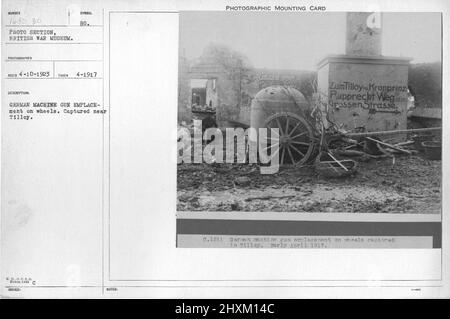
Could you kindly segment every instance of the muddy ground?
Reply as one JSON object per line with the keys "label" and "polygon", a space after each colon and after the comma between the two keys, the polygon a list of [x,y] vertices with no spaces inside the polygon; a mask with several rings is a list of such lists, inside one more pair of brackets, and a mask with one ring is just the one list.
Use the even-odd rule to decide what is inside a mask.
{"label": "muddy ground", "polygon": [[296,167],[282,167],[276,175],[261,175],[257,164],[178,164],[177,193],[178,197],[177,204],[178,211],[262,211],[285,212],[343,212],[366,213],[415,213],[438,214],[441,209],[441,161],[426,160],[421,154],[409,156],[396,156],[394,166],[392,158],[372,159],[367,162],[359,162],[356,174],[343,178],[328,178],[318,175],[312,166]]}

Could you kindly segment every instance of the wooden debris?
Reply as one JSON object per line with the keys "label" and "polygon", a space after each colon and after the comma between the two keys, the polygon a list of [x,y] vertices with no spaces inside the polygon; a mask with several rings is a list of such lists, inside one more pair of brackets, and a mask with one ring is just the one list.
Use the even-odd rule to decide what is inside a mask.
{"label": "wooden debris", "polygon": [[407,154],[411,155],[411,152],[407,150],[397,147],[391,144],[374,139],[370,137],[365,137],[365,138],[378,144],[398,151],[403,152]]}
{"label": "wooden debris", "polygon": [[348,171],[347,167],[346,167],[338,160],[329,152],[328,151],[328,155],[336,162],[346,171]]}

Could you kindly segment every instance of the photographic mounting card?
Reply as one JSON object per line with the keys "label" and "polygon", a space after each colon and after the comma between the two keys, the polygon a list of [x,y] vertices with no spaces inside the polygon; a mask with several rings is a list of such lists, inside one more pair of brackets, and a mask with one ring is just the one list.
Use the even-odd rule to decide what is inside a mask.
{"label": "photographic mounting card", "polygon": [[447,73],[443,66],[448,57],[446,44],[442,41],[448,29],[449,8],[444,1],[387,3],[382,1],[301,3],[272,1],[239,3],[183,1],[148,2],[92,1],[2,1],[2,160],[1,271],[2,297],[189,297],[194,298],[335,297],[337,292],[344,297],[448,297],[448,235],[446,188],[446,111],[443,107],[449,96],[444,89]]}

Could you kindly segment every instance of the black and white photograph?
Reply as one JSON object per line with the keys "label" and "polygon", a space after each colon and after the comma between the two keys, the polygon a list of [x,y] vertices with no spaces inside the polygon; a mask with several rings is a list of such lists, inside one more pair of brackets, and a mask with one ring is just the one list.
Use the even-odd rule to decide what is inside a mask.
{"label": "black and white photograph", "polygon": [[[226,128],[279,128],[279,133],[279,172],[263,175],[258,168],[261,162],[249,163],[248,153],[243,161],[228,163],[224,159],[210,163],[193,161],[178,164],[178,211],[234,211],[400,213],[441,214],[441,113],[442,108],[441,17],[439,13],[334,13],[314,14],[199,12],[185,12],[180,15],[180,38],[178,124],[193,131],[195,120],[200,121],[203,134],[207,128],[218,128],[224,133],[220,141],[225,155],[224,139],[238,138],[226,135]],[[202,150],[215,142],[202,138]]]}
{"label": "black and white photograph", "polygon": [[[266,212],[276,219],[277,213],[376,214],[424,214],[441,216],[442,142],[442,52],[441,13],[409,12],[380,12],[304,13],[267,12],[198,12],[181,12],[179,46],[177,212],[197,212]],[[261,135],[261,129],[278,130]]]}

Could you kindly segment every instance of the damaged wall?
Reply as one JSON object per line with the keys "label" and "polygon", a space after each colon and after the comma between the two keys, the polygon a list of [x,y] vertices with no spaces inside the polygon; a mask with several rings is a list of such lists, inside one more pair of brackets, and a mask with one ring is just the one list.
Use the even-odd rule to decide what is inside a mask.
{"label": "damaged wall", "polygon": [[253,97],[262,89],[272,85],[283,85],[293,87],[301,91],[309,100],[314,92],[316,73],[311,71],[282,70],[260,69],[253,68],[241,57],[236,57],[234,53],[227,55],[223,48],[219,53],[210,48],[206,50],[201,57],[190,63],[185,58],[180,58],[179,75],[179,95],[178,106],[179,110],[178,121],[190,122],[194,118],[190,108],[191,96],[190,79],[215,79],[216,118],[219,126],[228,127],[250,124],[250,107]]}

